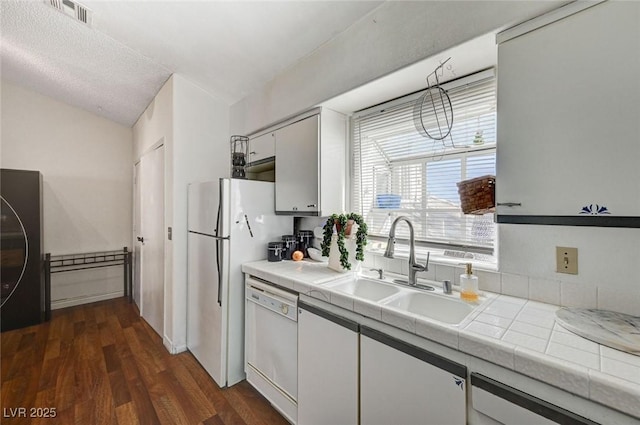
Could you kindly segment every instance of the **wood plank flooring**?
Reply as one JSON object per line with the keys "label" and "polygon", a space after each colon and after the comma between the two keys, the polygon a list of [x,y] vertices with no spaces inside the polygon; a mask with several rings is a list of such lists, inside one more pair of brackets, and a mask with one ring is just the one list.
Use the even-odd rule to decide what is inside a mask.
{"label": "wood plank flooring", "polygon": [[[67,424],[91,425],[98,424],[121,425],[189,425],[194,424],[217,425],[257,425],[288,424],[254,388],[244,381],[230,388],[221,390],[189,352],[171,356],[162,344],[162,340],[139,315],[137,308],[124,298],[100,302],[54,311],[50,322],[35,326],[2,333],[0,339],[1,363],[1,423],[6,425]],[[55,409],[55,418],[41,417],[47,414],[52,415]]]}

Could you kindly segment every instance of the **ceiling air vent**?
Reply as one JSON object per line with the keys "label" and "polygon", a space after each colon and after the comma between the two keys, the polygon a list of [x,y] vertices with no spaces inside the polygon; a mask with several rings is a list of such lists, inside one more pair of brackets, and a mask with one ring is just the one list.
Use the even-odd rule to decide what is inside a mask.
{"label": "ceiling air vent", "polygon": [[92,11],[86,7],[76,2],[69,0],[44,0],[44,2],[50,5],[61,12],[91,27],[92,21]]}

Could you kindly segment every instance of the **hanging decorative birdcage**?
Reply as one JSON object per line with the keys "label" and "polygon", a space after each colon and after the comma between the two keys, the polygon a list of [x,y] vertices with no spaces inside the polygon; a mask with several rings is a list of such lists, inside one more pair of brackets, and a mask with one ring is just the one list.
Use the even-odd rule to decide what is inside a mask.
{"label": "hanging decorative birdcage", "polygon": [[442,141],[443,145],[445,139],[450,136],[453,125],[453,110],[451,100],[446,90],[441,87],[439,76],[438,74],[443,71],[443,66],[452,58],[449,58],[443,62],[430,74],[426,78],[427,88],[423,94],[415,101],[413,113],[415,127],[419,134],[434,141]]}

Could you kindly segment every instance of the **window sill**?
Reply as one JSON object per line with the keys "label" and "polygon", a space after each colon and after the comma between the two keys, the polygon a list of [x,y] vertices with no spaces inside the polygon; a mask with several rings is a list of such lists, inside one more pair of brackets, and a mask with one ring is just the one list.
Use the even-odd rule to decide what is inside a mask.
{"label": "window sill", "polygon": [[[458,267],[465,263],[472,263],[474,269],[498,272],[497,258],[493,256],[491,261],[481,260],[472,258],[458,257],[453,257],[445,254],[445,250],[434,248],[417,247],[415,252],[416,260],[422,263],[426,262],[427,256],[427,252],[429,252],[429,263],[453,266]],[[378,242],[374,242],[365,252],[379,256],[383,256],[386,248],[386,244]],[[409,255],[409,248],[402,245],[396,245],[395,252],[395,258],[408,259]]]}

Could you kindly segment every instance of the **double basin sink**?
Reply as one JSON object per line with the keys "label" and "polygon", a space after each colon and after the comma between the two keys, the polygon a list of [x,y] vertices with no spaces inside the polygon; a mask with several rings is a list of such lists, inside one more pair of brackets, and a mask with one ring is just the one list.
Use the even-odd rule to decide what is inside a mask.
{"label": "double basin sink", "polygon": [[401,286],[381,280],[362,277],[334,282],[322,285],[329,289],[348,294],[354,297],[377,303],[402,311],[418,315],[452,325],[458,325],[476,308],[478,304],[471,304],[447,295],[422,291],[408,286]]}

